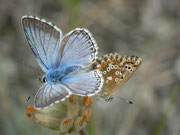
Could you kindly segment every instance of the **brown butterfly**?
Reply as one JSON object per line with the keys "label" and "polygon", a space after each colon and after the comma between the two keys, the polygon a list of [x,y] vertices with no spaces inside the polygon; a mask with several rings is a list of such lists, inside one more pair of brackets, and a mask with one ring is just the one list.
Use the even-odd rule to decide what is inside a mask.
{"label": "brown butterfly", "polygon": [[125,84],[139,67],[142,61],[142,59],[136,56],[122,56],[117,53],[111,53],[106,55],[105,55],[97,59],[95,63],[93,64],[93,68],[98,69],[101,71],[104,78],[104,84],[100,94],[101,97],[107,97],[111,95],[116,91],[124,84]]}

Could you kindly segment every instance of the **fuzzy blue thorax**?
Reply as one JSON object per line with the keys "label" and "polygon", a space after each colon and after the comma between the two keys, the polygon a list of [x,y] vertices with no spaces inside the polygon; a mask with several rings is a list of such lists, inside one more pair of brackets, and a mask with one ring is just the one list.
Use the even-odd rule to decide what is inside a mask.
{"label": "fuzzy blue thorax", "polygon": [[52,82],[61,81],[64,77],[73,72],[79,70],[77,69],[82,69],[78,66],[71,66],[73,67],[64,68],[66,69],[54,68],[56,69],[53,68],[49,69],[47,73],[46,73],[44,77],[46,78],[47,82]]}
{"label": "fuzzy blue thorax", "polygon": [[60,80],[64,77],[62,76],[65,76],[65,72],[63,72],[58,69],[50,69],[46,74],[45,76],[48,82],[57,82],[55,81]]}

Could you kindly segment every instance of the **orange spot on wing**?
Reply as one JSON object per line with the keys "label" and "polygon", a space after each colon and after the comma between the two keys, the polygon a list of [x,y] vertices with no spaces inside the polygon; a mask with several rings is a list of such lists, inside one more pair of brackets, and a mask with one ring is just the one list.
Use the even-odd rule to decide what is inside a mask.
{"label": "orange spot on wing", "polygon": [[121,61],[117,59],[116,61],[119,62]]}
{"label": "orange spot on wing", "polygon": [[101,65],[106,65],[106,63],[105,62],[101,62]]}
{"label": "orange spot on wing", "polygon": [[29,119],[32,115],[32,113],[28,112],[27,111],[26,115]]}
{"label": "orange spot on wing", "polygon": [[69,102],[72,103],[74,102],[74,96],[72,94],[69,98]]}
{"label": "orange spot on wing", "polygon": [[112,59],[113,62],[116,62],[116,59]]}
{"label": "orange spot on wing", "polygon": [[67,119],[69,120],[64,120],[62,124],[63,126],[67,126],[71,121],[71,119]]}
{"label": "orange spot on wing", "polygon": [[109,63],[111,63],[111,61],[109,60],[106,61]]}
{"label": "orange spot on wing", "polygon": [[123,67],[122,69],[121,67],[121,74],[124,70]]}
{"label": "orange spot on wing", "polygon": [[92,103],[92,98],[88,96],[87,95],[84,99],[84,103],[86,106],[90,106]]}
{"label": "orange spot on wing", "polygon": [[81,121],[85,122],[89,120],[90,118],[90,112],[89,112],[83,116],[83,120]]}
{"label": "orange spot on wing", "polygon": [[30,105],[28,105],[27,108],[28,112],[33,112],[37,110],[34,106]]}

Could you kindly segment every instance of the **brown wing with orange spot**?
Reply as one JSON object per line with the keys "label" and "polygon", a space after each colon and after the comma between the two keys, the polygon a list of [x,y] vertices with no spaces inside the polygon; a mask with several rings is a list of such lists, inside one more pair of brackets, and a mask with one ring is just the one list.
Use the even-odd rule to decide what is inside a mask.
{"label": "brown wing with orange spot", "polygon": [[125,84],[138,68],[140,65],[142,61],[142,59],[136,56],[122,56],[117,53],[110,53],[110,54],[102,56],[103,57],[98,58],[96,62],[93,64],[93,68],[98,69],[101,71],[104,78],[104,84],[100,95],[103,96],[109,96],[119,89],[123,84]]}

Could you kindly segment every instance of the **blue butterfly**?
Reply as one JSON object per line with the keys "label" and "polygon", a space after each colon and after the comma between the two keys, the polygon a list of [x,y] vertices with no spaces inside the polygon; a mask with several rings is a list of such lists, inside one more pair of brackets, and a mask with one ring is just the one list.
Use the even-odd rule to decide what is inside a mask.
{"label": "blue butterfly", "polygon": [[37,93],[35,97],[35,108],[40,109],[49,106],[64,100],[72,94],[84,96],[91,96],[99,92],[103,85],[103,78],[99,70],[88,70],[88,67],[95,61],[97,57],[98,49],[96,42],[89,31],[83,28],[77,28],[73,30],[63,37],[61,29],[51,23],[43,19],[39,19],[38,17],[28,16],[23,16],[22,21],[24,32],[28,42],[40,66],[45,73],[42,78],[44,84],[40,88]]}

